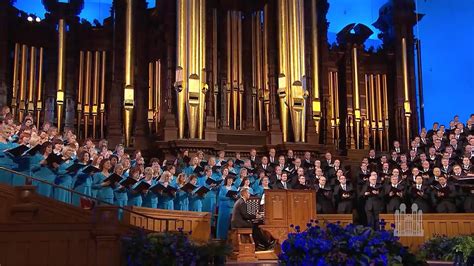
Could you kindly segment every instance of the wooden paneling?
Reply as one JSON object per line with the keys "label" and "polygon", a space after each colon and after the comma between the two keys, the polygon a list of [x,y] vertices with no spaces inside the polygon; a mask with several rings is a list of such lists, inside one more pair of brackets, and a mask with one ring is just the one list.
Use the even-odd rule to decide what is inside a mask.
{"label": "wooden paneling", "polygon": [[321,214],[317,215],[317,220],[320,222],[318,223],[323,225],[329,223],[335,223],[339,222],[342,226],[345,226],[351,223],[353,223],[353,215],[351,214]]}
{"label": "wooden paneling", "polygon": [[165,231],[167,227],[171,231],[177,231],[180,227],[185,232],[191,232],[191,239],[199,241],[209,241],[211,231],[210,221],[212,216],[206,212],[200,212],[180,211],[155,209],[140,207],[130,207],[131,211],[151,217],[165,219],[169,219],[167,220],[146,219],[148,218],[129,212],[124,212],[123,222],[132,225],[152,231],[160,232]]}
{"label": "wooden paneling", "polygon": [[96,265],[108,265],[113,266],[121,264],[122,256],[120,249],[120,237],[130,231],[131,227],[120,223],[117,218],[117,208],[110,206],[98,206],[91,212],[35,194],[35,187],[29,186],[13,187],[5,185],[0,185],[0,229],[0,265],[20,265],[24,266],[33,265],[75,265],[79,266]]}
{"label": "wooden paneling", "polygon": [[[474,214],[469,213],[459,213],[457,214],[423,214],[423,227],[424,235],[421,237],[416,237],[406,236],[400,237],[400,241],[411,249],[416,251],[422,243],[436,235],[456,236],[457,235],[467,235],[474,234]],[[395,218],[393,214],[381,214],[379,219],[384,219],[386,223],[386,228],[389,229],[392,223],[394,225]]]}

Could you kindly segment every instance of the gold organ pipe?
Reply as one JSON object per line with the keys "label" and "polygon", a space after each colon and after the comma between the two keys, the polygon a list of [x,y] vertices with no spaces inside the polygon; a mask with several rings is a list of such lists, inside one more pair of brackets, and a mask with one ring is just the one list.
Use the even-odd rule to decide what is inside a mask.
{"label": "gold organ pipe", "polygon": [[334,72],[334,84],[335,98],[336,122],[336,126],[339,126],[340,121],[339,106],[339,94],[338,77],[338,72]]}
{"label": "gold organ pipe", "polygon": [[21,70],[19,100],[19,123],[23,122],[23,120],[25,109],[25,103],[27,75],[27,57],[28,49],[27,45],[23,44],[22,46],[21,57]]}
{"label": "gold organ pipe", "polygon": [[409,92],[408,70],[408,62],[406,38],[402,38],[402,54],[403,76],[404,98],[404,106],[406,125],[406,133],[405,131],[406,143],[407,147],[411,146],[410,145],[410,122],[411,110]]}
{"label": "gold organ pipe", "polygon": [[77,105],[77,113],[78,111],[77,119],[77,123],[78,129],[77,127],[77,132],[78,136],[80,133],[81,127],[82,109],[83,111],[82,105],[83,101],[83,91],[84,77],[83,79],[84,73],[84,51],[80,51],[79,58],[79,71],[78,84]]}
{"label": "gold organ pipe", "polygon": [[157,60],[155,63],[155,78],[154,97],[155,95],[154,101],[155,121],[156,129],[158,129],[158,123],[160,122],[161,114],[161,60]]}
{"label": "gold organ pipe", "polygon": [[382,94],[381,75],[377,73],[376,78],[376,86],[377,92],[376,90],[377,110],[377,117],[378,123],[377,123],[379,142],[379,150],[382,151],[383,145],[383,137],[382,132],[383,134],[383,130],[382,103]]}
{"label": "gold organ pipe", "polygon": [[288,13],[287,0],[278,0],[278,24],[279,28],[278,32],[279,56],[279,72],[280,72],[278,84],[280,100],[281,114],[281,119],[280,123],[282,128],[283,142],[287,142],[288,138],[288,108],[289,110],[288,102],[289,96],[288,94],[290,90],[289,86],[291,78],[288,67],[288,44],[287,44],[289,36],[288,35],[288,18],[287,20]]}
{"label": "gold organ pipe", "polygon": [[329,71],[328,74],[328,82],[329,92],[331,103],[331,115],[330,119],[331,123],[331,130],[333,142],[336,143],[335,128],[335,102],[333,80],[333,72]]}
{"label": "gold organ pipe", "polygon": [[226,98],[227,102],[226,106],[227,114],[227,120],[225,124],[230,125],[231,100],[231,93],[233,84],[232,77],[232,50],[231,43],[232,45],[232,40],[231,35],[232,37],[231,28],[232,28],[231,23],[232,25],[231,16],[231,11],[228,11],[227,14],[227,47],[227,83]]}
{"label": "gold organ pipe", "polygon": [[369,81],[370,99],[370,109],[371,125],[373,148],[376,149],[376,114],[375,101],[376,103],[375,92],[374,75],[370,73],[369,77]]}
{"label": "gold organ pipe", "polygon": [[359,87],[358,68],[357,47],[353,47],[352,49],[353,57],[352,55],[353,63],[353,96],[352,94],[354,106],[353,108],[354,110],[356,133],[356,148],[359,148],[360,142],[360,118],[361,120],[360,110]]}
{"label": "gold organ pipe", "polygon": [[371,117],[370,112],[369,91],[369,75],[365,73],[364,78],[365,99],[365,118],[364,133],[364,148],[366,149],[370,148],[370,137]]}
{"label": "gold organ pipe", "polygon": [[127,0],[126,3],[125,26],[125,74],[124,81],[125,79],[124,98],[124,124],[125,146],[130,146],[132,131],[132,122],[134,103],[134,60],[133,25],[133,17],[134,13],[133,10],[134,0]]}
{"label": "gold organ pipe", "polygon": [[[270,98],[268,97],[271,95],[275,95],[269,92],[268,64],[268,13],[269,15],[268,8],[268,4],[269,3],[265,4],[263,13],[264,17],[262,22],[263,24],[263,37],[260,28],[260,22],[258,28],[260,33],[258,33],[260,37],[259,48],[263,46],[262,51],[263,55],[263,61],[261,65],[263,65],[263,70],[258,70],[263,72],[261,79],[261,88],[265,93],[263,94],[265,99],[264,100],[266,103],[266,113],[267,129],[269,129],[271,121],[269,109]],[[275,101],[272,106],[274,109]],[[260,21],[260,15],[257,19]],[[262,58],[260,55],[259,58]],[[274,115],[274,112],[271,113]]]}
{"label": "gold organ pipe", "polygon": [[215,125],[214,125],[217,129],[218,123],[218,113],[217,109],[218,89],[219,89],[218,82],[218,63],[217,30],[217,10],[215,7],[212,12],[213,20],[212,31],[213,37],[212,60],[213,68],[212,66],[213,72],[213,92],[214,102],[213,100],[214,108],[214,121]]}
{"label": "gold organ pipe", "polygon": [[155,63],[151,62],[148,65],[148,121],[150,130],[151,130],[154,117],[153,110],[153,104],[154,94],[153,96],[154,88],[154,83],[153,85],[154,79],[154,64]]}
{"label": "gold organ pipe", "polygon": [[62,121],[64,101],[65,101],[64,96],[65,91],[66,59],[66,23],[65,19],[60,18],[58,24],[58,60],[57,93],[56,97],[57,109],[57,126],[59,133],[62,128]]}
{"label": "gold organ pipe", "polygon": [[92,52],[87,50],[86,55],[86,65],[85,78],[84,99],[83,104],[84,102],[84,137],[87,138],[88,136],[89,125],[90,103],[91,81],[91,72],[92,56]]}
{"label": "gold organ pipe", "polygon": [[36,47],[32,46],[30,48],[30,60],[29,75],[29,79],[28,100],[28,112],[33,112],[35,108],[34,104],[35,104],[34,100],[36,83],[36,76],[35,78],[36,70]]}
{"label": "gold organ pipe", "polygon": [[92,131],[92,138],[94,139],[96,138],[97,124],[98,103],[99,99],[99,89],[100,61],[100,53],[99,51],[95,51],[94,61],[94,65],[93,96],[92,117],[93,128]]}
{"label": "gold organ pipe", "polygon": [[387,79],[386,74],[383,74],[382,77],[382,82],[383,100],[384,120],[384,124],[385,128],[384,132],[385,136],[385,146],[388,150],[389,144],[389,130],[388,132],[389,127],[389,123],[388,104],[388,100],[387,83]]}
{"label": "gold organ pipe", "polygon": [[16,108],[17,106],[17,94],[19,86],[19,82],[18,78],[19,74],[19,59],[20,45],[19,43],[15,43],[14,53],[13,72],[12,93],[12,99],[11,103],[12,111],[11,109],[14,118],[17,112]]}
{"label": "gold organ pipe", "polygon": [[239,93],[239,129],[242,130],[243,128],[242,123],[243,125],[243,97],[244,89],[242,71],[242,22],[241,15],[240,11],[238,12],[237,25],[238,29],[237,34],[238,40],[237,45],[238,43],[238,71]]}
{"label": "gold organ pipe", "polygon": [[319,133],[319,125],[321,109],[321,105],[319,97],[319,62],[318,39],[317,8],[317,0],[311,0],[311,21],[312,25],[311,29],[312,45],[312,53],[313,69],[312,67],[313,73],[312,72],[313,103],[312,109],[313,115],[313,120],[315,120],[316,132]]}
{"label": "gold organ pipe", "polygon": [[39,64],[38,73],[38,83],[37,87],[36,104],[36,118],[37,128],[41,127],[40,126],[40,118],[42,107],[42,95],[43,79],[42,81],[43,73],[43,47],[39,47],[39,59],[38,66]]}
{"label": "gold organ pipe", "polygon": [[238,92],[239,88],[238,77],[238,40],[237,36],[238,32],[237,21],[237,11],[232,11],[232,60],[233,78],[232,76],[233,84],[232,92],[233,120],[233,129],[236,130],[237,128],[237,122],[238,102]]}
{"label": "gold organ pipe", "polygon": [[256,124],[255,111],[255,97],[254,93],[257,89],[257,74],[258,68],[257,63],[256,50],[257,44],[256,46],[257,26],[257,15],[254,14],[251,21],[251,25],[252,35],[251,39],[252,69],[252,124],[255,129]]}
{"label": "gold organ pipe", "polygon": [[177,25],[178,31],[177,46],[177,68],[182,68],[182,72],[181,77],[176,77],[177,82],[180,82],[181,90],[178,94],[178,138],[184,138],[185,116],[185,106],[187,95],[187,77],[188,79],[187,70],[187,60],[188,38],[188,33],[187,22],[188,18],[187,9],[188,9],[187,0],[177,0],[177,14],[178,20]]}
{"label": "gold organ pipe", "polygon": [[206,18],[206,0],[200,0],[199,7],[199,29],[200,35],[198,39],[200,41],[198,44],[200,48],[200,53],[199,57],[200,63],[199,69],[201,74],[200,85],[201,83],[200,92],[201,92],[200,99],[199,111],[198,132],[198,138],[203,139],[204,128],[205,118],[204,120],[205,114],[205,95],[204,86],[207,92],[207,87],[206,68],[205,70],[206,63],[205,59],[206,59],[205,53],[206,47],[206,28],[205,24]]}
{"label": "gold organ pipe", "polygon": [[106,67],[105,69],[106,63],[106,51],[102,51],[102,55],[101,57],[102,61],[101,66],[101,78],[100,99],[100,104],[99,108],[100,116],[100,135],[101,139],[104,138],[105,133],[104,130],[105,124],[104,126],[105,120],[105,83]]}

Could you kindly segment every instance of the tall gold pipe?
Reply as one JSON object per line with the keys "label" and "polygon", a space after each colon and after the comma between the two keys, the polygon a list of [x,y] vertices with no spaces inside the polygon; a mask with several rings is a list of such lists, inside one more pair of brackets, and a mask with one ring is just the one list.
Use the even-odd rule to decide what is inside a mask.
{"label": "tall gold pipe", "polygon": [[361,119],[360,110],[359,87],[358,68],[357,47],[353,47],[352,49],[353,71],[353,98],[354,108],[356,139],[355,137],[356,144],[356,148],[359,148],[360,142],[360,123]]}
{"label": "tall gold pipe", "polygon": [[16,107],[17,109],[17,94],[19,86],[19,82],[18,78],[19,74],[18,75],[19,69],[19,59],[20,45],[19,43],[15,43],[14,53],[13,72],[12,93],[12,98],[11,103],[12,111],[11,109],[14,118],[17,112]]}
{"label": "tall gold pipe", "polygon": [[58,26],[58,60],[57,93],[56,97],[57,109],[57,126],[59,133],[62,128],[62,121],[64,101],[65,86],[66,64],[66,21],[63,19],[59,19]]}
{"label": "tall gold pipe", "polygon": [[252,62],[252,124],[255,129],[256,125],[256,121],[255,112],[256,108],[255,103],[256,105],[255,97],[254,93],[258,90],[257,87],[257,74],[258,70],[257,61],[257,47],[256,43],[257,31],[257,17],[258,12],[252,16],[251,25],[251,32],[252,30],[251,39],[251,50],[252,58],[251,56]]}
{"label": "tall gold pipe", "polygon": [[233,85],[232,78],[232,44],[232,40],[231,36],[232,36],[231,30],[232,28],[231,23],[232,25],[231,16],[231,11],[227,11],[226,23],[227,29],[226,33],[227,54],[227,80],[226,101],[226,114],[227,118],[226,125],[230,126],[231,108],[231,99],[232,83]]}
{"label": "tall gold pipe", "polygon": [[411,110],[409,92],[408,71],[408,62],[406,38],[402,38],[402,54],[403,72],[403,76],[404,98],[404,108],[406,120],[406,133],[405,131],[406,143],[407,147],[411,146],[410,145],[410,122]]}
{"label": "tall gold pipe", "polygon": [[134,0],[127,0],[126,3],[125,26],[125,74],[124,81],[125,79],[124,98],[124,107],[125,111],[124,116],[125,146],[130,146],[131,141],[132,129],[132,122],[134,103],[134,59],[133,61],[134,54],[133,31],[133,17],[134,13],[133,10]]}
{"label": "tall gold pipe", "polygon": [[208,89],[207,81],[206,68],[206,35],[206,0],[201,0],[198,2],[199,6],[199,22],[198,26],[200,35],[198,39],[198,43],[200,50],[199,60],[200,60],[199,70],[201,71],[200,82],[201,86],[200,87],[200,101],[199,110],[198,133],[198,138],[203,140],[205,117],[205,95]]}
{"label": "tall gold pipe", "polygon": [[28,107],[27,109],[29,113],[34,111],[35,107],[35,101],[34,101],[36,82],[36,53],[36,47],[32,46],[31,45],[30,50],[29,79],[28,100]]}
{"label": "tall gold pipe", "polygon": [[242,130],[243,128],[242,123],[243,125],[243,96],[244,90],[242,66],[242,23],[241,14],[242,13],[238,12],[237,23],[238,32],[237,30],[238,43],[237,41],[238,47],[238,68],[239,96],[239,129]]}
{"label": "tall gold pipe", "polygon": [[77,133],[80,137],[81,124],[82,112],[83,108],[82,107],[83,94],[84,70],[84,51],[80,51],[79,58],[79,71],[78,84],[77,105]]}
{"label": "tall gold pipe", "polygon": [[102,51],[102,55],[101,57],[102,61],[101,66],[101,78],[100,99],[100,104],[99,108],[100,116],[100,135],[101,139],[104,138],[105,133],[104,130],[105,124],[104,126],[105,120],[105,88],[106,62],[106,51]]}
{"label": "tall gold pipe", "polygon": [[154,83],[153,85],[154,79],[154,64],[153,62],[149,62],[148,67],[148,124],[151,131],[154,119],[154,109],[153,105],[154,101],[154,94],[153,96],[154,90]]}
{"label": "tall gold pipe", "polygon": [[213,20],[212,30],[213,38],[212,36],[213,44],[212,48],[213,80],[213,89],[214,119],[215,126],[217,129],[218,123],[218,112],[217,108],[218,92],[219,87],[218,84],[218,56],[217,25],[218,21],[217,20],[217,10],[215,7],[212,12]]}
{"label": "tall gold pipe", "polygon": [[177,91],[178,97],[178,138],[184,138],[185,118],[185,105],[187,97],[187,77],[188,79],[187,70],[188,64],[187,60],[188,38],[188,26],[187,28],[188,15],[187,8],[188,10],[187,0],[177,0],[177,15],[178,19],[177,24],[177,38],[177,69],[176,82],[178,86],[182,87]]}
{"label": "tall gold pipe", "polygon": [[335,114],[336,113],[335,106],[335,96],[333,80],[333,73],[334,72],[330,71],[328,73],[328,85],[329,93],[331,104],[331,112],[330,119],[331,123],[330,123],[332,135],[332,140],[333,138],[334,143],[336,143],[335,132],[336,117]]}
{"label": "tall gold pipe", "polygon": [[238,45],[239,47],[238,40],[238,36],[237,15],[238,11],[231,11],[232,13],[232,67],[233,71],[232,72],[233,76],[232,77],[233,82],[232,91],[232,95],[233,117],[233,129],[236,130],[237,128],[238,96],[239,85],[238,80]]}
{"label": "tall gold pipe", "polygon": [[158,129],[158,123],[160,122],[161,114],[161,62],[162,61],[158,60],[155,63],[155,70],[154,97],[155,95],[154,101],[155,121],[156,129]]}
{"label": "tall gold pipe", "polygon": [[365,111],[364,132],[364,149],[369,149],[370,147],[370,137],[371,117],[370,113],[369,92],[369,75],[365,73],[364,78],[365,99]]}
{"label": "tall gold pipe", "polygon": [[370,116],[372,139],[373,144],[373,148],[376,149],[376,111],[375,104],[376,100],[375,95],[375,91],[374,86],[375,88],[374,79],[374,75],[370,73],[369,78],[369,82],[370,100],[369,98],[370,104]]}
{"label": "tall gold pipe", "polygon": [[43,74],[43,47],[39,47],[39,59],[38,66],[39,64],[38,73],[38,83],[37,87],[36,104],[36,118],[37,128],[41,127],[40,126],[40,118],[42,107],[42,100]]}
{"label": "tall gold pipe", "polygon": [[387,83],[387,79],[386,74],[383,74],[382,76],[382,80],[383,100],[384,120],[384,126],[385,142],[385,146],[388,150],[389,146],[389,130],[388,132],[389,127],[389,123],[388,104],[388,100]]}
{"label": "tall gold pipe", "polygon": [[21,70],[19,100],[19,122],[23,121],[24,114],[26,106],[25,99],[26,94],[27,72],[27,59],[28,49],[27,45],[23,44],[22,46],[21,63]]}
{"label": "tall gold pipe", "polygon": [[86,54],[86,65],[85,78],[84,99],[83,104],[84,102],[84,137],[86,138],[90,136],[88,134],[89,130],[89,117],[91,109],[90,104],[91,83],[92,53],[91,51],[87,51]]}
{"label": "tall gold pipe", "polygon": [[381,75],[377,73],[376,78],[376,86],[377,92],[376,90],[377,108],[377,117],[378,123],[377,123],[379,142],[379,150],[382,151],[383,147],[383,129],[382,104],[382,94]]}
{"label": "tall gold pipe", "polygon": [[[269,3],[265,4],[263,13],[264,17],[262,22],[260,16],[258,16],[258,20],[263,24],[263,33],[261,33],[259,26],[259,35],[261,38],[259,46],[261,48],[263,44],[262,52],[263,56],[258,56],[263,60],[261,66],[262,70],[262,77],[260,78],[261,88],[265,93],[263,94],[266,102],[270,103],[270,95],[273,100],[274,94],[270,93],[268,71],[268,31],[269,23],[268,19],[269,13],[268,8],[268,4]],[[270,113],[268,108],[266,108],[266,118],[267,130],[270,126]],[[276,102],[272,102],[272,108],[275,108]],[[272,115],[273,116],[275,112],[273,110]]]}
{"label": "tall gold pipe", "polygon": [[94,62],[94,75],[93,92],[92,121],[93,126],[92,129],[92,138],[94,139],[96,138],[97,126],[97,120],[99,95],[99,91],[100,59],[100,53],[99,51],[95,51]]}
{"label": "tall gold pipe", "polygon": [[[335,100],[335,105],[336,115],[335,113],[336,119],[336,139],[339,139],[340,134],[339,129],[340,122],[339,103],[339,95],[338,76],[338,72],[334,72],[334,82]],[[337,142],[337,147],[339,147],[339,142]]]}
{"label": "tall gold pipe", "polygon": [[279,97],[280,101],[281,113],[280,111],[281,119],[280,123],[282,128],[283,142],[288,142],[288,110],[289,112],[288,100],[290,96],[288,95],[289,91],[289,84],[291,79],[288,67],[288,47],[287,42],[289,37],[288,32],[288,13],[287,0],[278,0],[278,23],[279,65],[278,92]]}
{"label": "tall gold pipe", "polygon": [[313,99],[312,110],[313,114],[312,114],[316,127],[316,132],[319,133],[319,122],[321,118],[321,105],[319,97],[319,62],[318,39],[317,10],[317,0],[311,0],[311,19],[312,25],[311,29],[312,43],[312,60],[313,66],[312,70],[313,70],[312,76]]}

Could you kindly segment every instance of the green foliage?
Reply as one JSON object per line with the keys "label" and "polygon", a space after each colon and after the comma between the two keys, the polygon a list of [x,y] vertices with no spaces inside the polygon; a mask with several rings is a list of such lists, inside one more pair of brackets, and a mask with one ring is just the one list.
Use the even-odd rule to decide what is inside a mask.
{"label": "green foliage", "polygon": [[443,260],[450,261],[455,259],[456,254],[462,254],[464,261],[468,260],[469,256],[474,256],[474,236],[461,236],[449,237],[442,235],[436,235],[431,239],[427,241],[422,245],[418,254],[418,257],[423,259],[430,260]]}
{"label": "green foliage", "polygon": [[133,234],[122,239],[124,257],[127,265],[131,266],[166,265],[177,266],[186,265],[207,265],[210,260],[215,260],[216,257],[225,257],[230,254],[231,249],[227,244],[220,242],[213,242],[199,243],[190,240],[188,235],[181,230],[177,232],[147,233],[143,231],[136,231]]}

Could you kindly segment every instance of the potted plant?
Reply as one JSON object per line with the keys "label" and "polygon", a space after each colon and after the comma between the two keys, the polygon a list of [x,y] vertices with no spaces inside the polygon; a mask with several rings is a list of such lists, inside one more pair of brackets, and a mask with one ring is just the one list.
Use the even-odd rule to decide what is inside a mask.
{"label": "potted plant", "polygon": [[435,235],[434,237],[424,243],[420,248],[418,255],[419,258],[427,260],[430,263],[438,263],[443,262],[456,265],[474,265],[474,236],[461,236],[449,237],[442,235]]}

